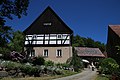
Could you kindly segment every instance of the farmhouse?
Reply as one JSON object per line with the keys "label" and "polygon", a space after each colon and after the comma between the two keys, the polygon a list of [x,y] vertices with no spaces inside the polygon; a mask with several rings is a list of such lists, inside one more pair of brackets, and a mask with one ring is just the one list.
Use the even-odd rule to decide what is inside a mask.
{"label": "farmhouse", "polygon": [[108,32],[107,45],[106,49],[107,51],[108,57],[111,57],[115,59],[118,63],[119,65],[120,63],[120,54],[118,54],[117,50],[117,46],[120,46],[120,25],[109,25],[108,28]]}
{"label": "farmhouse", "polygon": [[56,63],[61,62],[59,63],[63,63],[67,61],[67,59],[71,57],[72,55],[72,40],[73,32],[60,18],[50,7],[47,7],[39,17],[25,30],[24,29],[25,38],[26,36],[25,41],[25,49],[29,50],[27,52],[29,55],[29,57],[38,56],[43,56],[46,60],[50,60],[55,62]]}

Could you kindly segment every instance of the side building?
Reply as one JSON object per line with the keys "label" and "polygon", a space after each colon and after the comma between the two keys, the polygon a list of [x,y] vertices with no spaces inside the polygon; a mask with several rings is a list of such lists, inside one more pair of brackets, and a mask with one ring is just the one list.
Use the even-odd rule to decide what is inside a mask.
{"label": "side building", "polygon": [[72,40],[73,32],[60,18],[50,7],[47,7],[39,17],[25,30],[24,29],[25,38],[26,36],[25,41],[25,48],[27,51],[27,53],[29,57],[38,56],[43,56],[46,60],[50,60],[55,62],[56,63],[62,63],[66,62],[68,58],[72,57]]}
{"label": "side building", "polygon": [[120,65],[120,54],[118,54],[117,47],[118,46],[120,46],[120,25],[109,25],[108,27],[108,31],[107,44],[106,49],[108,57],[114,58]]}
{"label": "side building", "polygon": [[83,62],[85,67],[88,67],[88,65],[93,65],[97,66],[97,62],[98,63],[100,59],[105,58],[105,55],[101,52],[99,48],[95,48],[83,47],[75,47],[75,49],[77,52],[78,57],[80,57],[81,58]]}

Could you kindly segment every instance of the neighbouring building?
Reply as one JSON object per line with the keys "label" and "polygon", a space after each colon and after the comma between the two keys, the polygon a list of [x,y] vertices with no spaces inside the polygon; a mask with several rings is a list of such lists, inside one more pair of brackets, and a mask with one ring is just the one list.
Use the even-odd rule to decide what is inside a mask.
{"label": "neighbouring building", "polygon": [[120,46],[120,25],[109,25],[108,27],[108,31],[107,44],[106,49],[108,57],[114,58],[120,65],[120,54],[118,54],[117,47],[118,46]]}
{"label": "neighbouring building", "polygon": [[103,54],[100,50],[99,48],[95,48],[81,47],[75,47],[76,52],[77,50],[77,55],[81,58],[85,65],[85,67],[87,67],[89,63],[91,66],[92,62],[95,66],[97,62],[98,64],[98,62],[101,58],[105,58],[105,54],[104,56]]}
{"label": "neighbouring building", "polygon": [[47,7],[39,17],[25,30],[24,29],[25,38],[26,36],[25,41],[25,48],[30,57],[37,56],[43,56],[46,60],[50,60],[55,62],[56,63],[62,63],[66,62],[68,58],[72,57],[72,40],[73,32],[60,18],[50,7]]}

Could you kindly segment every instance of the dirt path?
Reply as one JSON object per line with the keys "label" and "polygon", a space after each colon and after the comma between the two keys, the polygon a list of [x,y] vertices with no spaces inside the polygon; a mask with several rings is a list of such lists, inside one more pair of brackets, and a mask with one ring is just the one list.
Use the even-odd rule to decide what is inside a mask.
{"label": "dirt path", "polygon": [[84,71],[78,74],[66,77],[55,79],[53,80],[95,80],[96,75],[97,75],[96,71],[97,70],[93,71],[90,69],[85,69]]}

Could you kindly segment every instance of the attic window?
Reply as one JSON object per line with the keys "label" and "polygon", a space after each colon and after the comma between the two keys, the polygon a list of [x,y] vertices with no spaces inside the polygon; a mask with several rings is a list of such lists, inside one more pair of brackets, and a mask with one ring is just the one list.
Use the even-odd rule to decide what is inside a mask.
{"label": "attic window", "polygon": [[45,26],[51,26],[53,24],[50,22],[46,22],[42,24]]}

